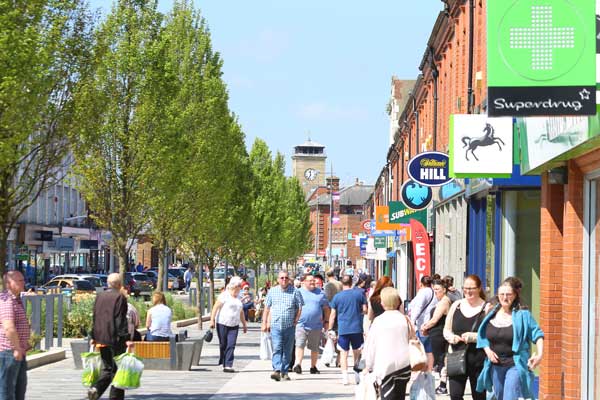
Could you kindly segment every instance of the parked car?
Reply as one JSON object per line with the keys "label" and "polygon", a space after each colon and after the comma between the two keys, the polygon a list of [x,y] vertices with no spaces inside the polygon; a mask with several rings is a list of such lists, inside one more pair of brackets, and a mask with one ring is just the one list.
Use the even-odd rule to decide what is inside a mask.
{"label": "parked car", "polygon": [[87,280],[81,279],[77,276],[65,276],[61,275],[52,279],[38,289],[45,292],[51,289],[61,288],[62,289],[70,289],[77,293],[96,293],[96,288]]}
{"label": "parked car", "polygon": [[223,267],[219,267],[214,269],[213,273],[214,285],[215,290],[222,290],[225,286],[226,278],[230,278],[231,277],[235,275],[235,268],[233,267],[229,267],[227,271],[227,277],[225,275],[225,268]]}
{"label": "parked car", "polygon": [[124,287],[127,289],[128,293],[132,294],[135,296],[142,296],[145,298],[149,298],[151,295],[154,288],[150,279],[145,273],[127,272],[125,275],[125,282]]}
{"label": "parked car", "polygon": [[147,271],[143,271],[149,278],[151,281],[156,290],[158,278],[158,272],[154,270],[145,270]]}
{"label": "parked car", "polygon": [[168,279],[168,288],[175,290],[180,290],[185,288],[185,282],[183,277],[186,269],[182,268],[169,268],[168,271],[169,276]]}

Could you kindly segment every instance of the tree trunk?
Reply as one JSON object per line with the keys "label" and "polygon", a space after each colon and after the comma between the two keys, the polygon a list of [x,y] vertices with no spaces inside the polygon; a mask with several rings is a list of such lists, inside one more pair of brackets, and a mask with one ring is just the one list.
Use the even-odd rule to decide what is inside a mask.
{"label": "tree trunk", "polygon": [[4,284],[4,275],[6,272],[7,248],[8,250],[8,238],[9,234],[2,229],[0,232],[0,288],[5,289]]}
{"label": "tree trunk", "polygon": [[125,281],[125,272],[127,272],[128,259],[127,248],[127,240],[123,241],[118,239],[113,239],[112,246],[116,251],[118,259],[118,270],[120,275],[121,281],[124,285]]}

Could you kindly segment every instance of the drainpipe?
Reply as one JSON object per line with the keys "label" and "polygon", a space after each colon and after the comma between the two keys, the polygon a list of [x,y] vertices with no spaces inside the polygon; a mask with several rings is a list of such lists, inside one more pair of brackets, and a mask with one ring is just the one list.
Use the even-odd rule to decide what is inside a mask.
{"label": "drainpipe", "polygon": [[475,4],[475,0],[469,0],[469,38],[468,71],[468,86],[467,93],[468,91],[467,111],[468,115],[472,113],[474,104],[473,103],[473,79],[474,57],[474,24]]}
{"label": "drainpipe", "polygon": [[409,153],[408,157],[409,161],[412,157],[412,138],[411,131],[410,127],[406,118],[405,117],[404,123],[407,127],[408,131],[408,153]]}
{"label": "drainpipe", "polygon": [[439,72],[435,64],[433,47],[430,47],[430,66],[432,70],[433,84],[433,98],[434,102],[433,119],[433,151],[437,151],[437,125],[438,103],[438,82]]}
{"label": "drainpipe", "polygon": [[416,102],[416,98],[414,92],[410,92],[413,100],[413,114],[415,119],[416,141],[416,154],[419,154],[420,150],[419,149],[419,123],[418,116],[419,114],[417,108]]}

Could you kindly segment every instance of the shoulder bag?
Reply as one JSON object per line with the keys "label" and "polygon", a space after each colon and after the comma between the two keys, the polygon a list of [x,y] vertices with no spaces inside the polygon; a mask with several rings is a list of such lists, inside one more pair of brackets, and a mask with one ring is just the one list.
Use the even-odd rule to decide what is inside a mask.
{"label": "shoulder bag", "polygon": [[[458,376],[462,375],[466,375],[467,371],[467,354],[468,344],[466,344],[464,348],[460,350],[457,350],[447,354],[446,366],[447,370],[447,375],[450,377]],[[474,331],[478,321],[486,306],[487,302],[484,302],[481,311],[477,315],[470,331]],[[460,303],[456,308],[455,312],[460,309]]]}
{"label": "shoulder bag", "polygon": [[409,360],[412,371],[423,371],[427,369],[428,363],[427,356],[423,345],[419,339],[416,336],[412,323],[409,318],[405,316],[408,328]]}

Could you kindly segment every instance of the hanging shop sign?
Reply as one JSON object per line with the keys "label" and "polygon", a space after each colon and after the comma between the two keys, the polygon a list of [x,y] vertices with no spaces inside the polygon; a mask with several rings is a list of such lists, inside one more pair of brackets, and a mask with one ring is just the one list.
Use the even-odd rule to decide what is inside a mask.
{"label": "hanging shop sign", "polygon": [[400,201],[390,201],[389,204],[389,219],[390,223],[399,224],[409,224],[411,219],[415,219],[425,225],[427,224],[427,210],[416,210],[409,208],[403,203]]}
{"label": "hanging shop sign", "polygon": [[517,116],[592,115],[596,114],[596,21],[595,2],[590,0],[519,0],[515,1],[489,0],[487,4],[488,112],[489,116]]}
{"label": "hanging shop sign", "polygon": [[383,236],[379,237],[375,237],[374,240],[374,247],[377,248],[387,248],[387,237]]}
{"label": "hanging shop sign", "polygon": [[413,251],[415,274],[417,288],[420,283],[422,276],[430,275],[431,269],[431,262],[430,253],[429,236],[424,226],[418,221],[412,218],[410,222],[412,234]]}
{"label": "hanging shop sign", "polygon": [[409,208],[416,210],[420,210],[425,208],[429,205],[432,200],[433,194],[431,187],[423,185],[413,180],[408,180],[402,185],[401,192],[401,199],[404,204]]}
{"label": "hanging shop sign", "polygon": [[463,184],[463,180],[457,181],[459,180],[454,180],[441,187],[438,193],[439,201],[442,202],[447,200],[455,196],[460,193],[464,190]]}
{"label": "hanging shop sign", "polygon": [[431,151],[418,154],[410,160],[407,166],[408,174],[413,180],[422,185],[432,187],[441,186],[449,182],[454,178],[449,178],[449,158],[447,154],[439,152],[435,152]]}
{"label": "hanging shop sign", "polygon": [[[391,231],[400,229],[403,227],[398,223],[389,223],[389,206],[376,206],[376,212],[375,210],[376,216],[375,225],[377,231]],[[375,231],[371,231],[372,234]]]}
{"label": "hanging shop sign", "polygon": [[520,138],[521,156],[521,173],[535,173],[537,168],[551,161],[563,161],[573,157],[573,152],[586,142],[600,134],[600,121],[597,115],[593,117],[534,117],[517,119],[516,126]]}
{"label": "hanging shop sign", "polygon": [[512,171],[513,153],[513,129],[512,118],[489,118],[485,115],[479,114],[458,114],[450,116],[450,177],[509,177]]}

